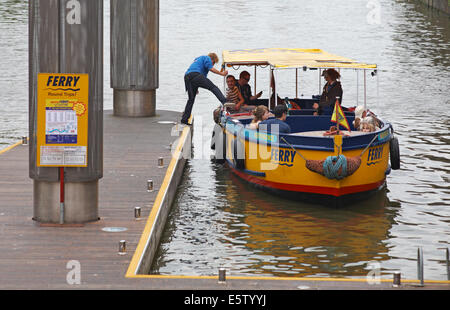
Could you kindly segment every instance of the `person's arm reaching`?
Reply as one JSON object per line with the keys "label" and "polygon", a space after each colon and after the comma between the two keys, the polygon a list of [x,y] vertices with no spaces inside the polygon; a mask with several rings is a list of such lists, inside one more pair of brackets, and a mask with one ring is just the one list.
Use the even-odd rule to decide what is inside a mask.
{"label": "person's arm reaching", "polygon": [[222,72],[218,70],[213,67],[213,68],[210,69],[210,71],[214,73],[219,75],[226,76],[228,75],[228,71],[227,70],[223,71]]}

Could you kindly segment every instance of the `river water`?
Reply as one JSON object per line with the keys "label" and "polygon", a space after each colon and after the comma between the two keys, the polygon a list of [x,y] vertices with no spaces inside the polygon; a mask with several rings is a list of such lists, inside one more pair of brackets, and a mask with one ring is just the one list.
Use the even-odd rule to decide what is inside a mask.
{"label": "river water", "polygon": [[[422,247],[424,255],[425,279],[446,280],[445,252],[450,240],[450,100],[448,94],[450,83],[450,17],[427,9],[416,1],[370,0],[324,1],[288,0],[275,2],[267,0],[229,1],[160,0],[160,86],[157,92],[157,108],[182,111],[187,98],[184,92],[183,74],[194,57],[214,51],[220,56],[223,49],[274,47],[320,48],[332,53],[379,65],[377,78],[368,77],[368,107],[380,117],[392,123],[400,143],[402,169],[389,174],[386,188],[367,201],[336,210],[282,199],[257,190],[234,176],[227,167],[215,164],[209,158],[209,141],[212,129],[212,111],[219,103],[208,91],[199,90],[193,112],[196,122],[194,141],[194,158],[189,161],[151,273],[161,274],[206,275],[216,274],[220,266],[226,267],[231,275],[342,277],[364,277],[371,271],[389,279],[393,271],[400,271],[403,278],[417,278],[417,248]],[[28,106],[27,3],[23,1],[0,0],[0,149],[27,134]],[[341,72],[344,91],[344,107],[362,103],[362,78],[351,71]],[[105,1],[105,76],[104,87],[105,109],[112,109],[112,92],[109,86],[109,1]],[[300,95],[318,94],[318,74],[306,72],[299,75]],[[296,96],[292,72],[278,74],[279,90],[283,96]],[[256,89],[267,94],[268,74],[258,68]],[[209,78],[220,87],[224,84],[222,78],[211,73]],[[244,68],[240,68],[232,74],[238,75]]]}

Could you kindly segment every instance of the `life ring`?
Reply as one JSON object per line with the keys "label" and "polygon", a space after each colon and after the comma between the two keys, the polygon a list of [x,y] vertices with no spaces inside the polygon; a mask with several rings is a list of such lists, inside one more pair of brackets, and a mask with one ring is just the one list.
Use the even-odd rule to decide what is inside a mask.
{"label": "life ring", "polygon": [[391,167],[393,170],[397,170],[400,169],[400,158],[399,143],[397,138],[395,137],[393,137],[390,141],[390,157]]}
{"label": "life ring", "polygon": [[240,140],[238,136],[236,136],[233,143],[233,162],[236,169],[241,170],[245,169],[245,146]]}

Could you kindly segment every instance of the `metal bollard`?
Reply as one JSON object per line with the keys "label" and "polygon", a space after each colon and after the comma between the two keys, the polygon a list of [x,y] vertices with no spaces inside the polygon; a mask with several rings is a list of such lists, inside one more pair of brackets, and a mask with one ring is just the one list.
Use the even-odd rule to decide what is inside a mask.
{"label": "metal bollard", "polygon": [[424,286],[424,272],[423,257],[423,253],[422,248],[418,248],[418,257],[417,262],[418,274],[418,278],[420,281],[420,286]]}
{"label": "metal bollard", "polygon": [[164,166],[164,159],[163,157],[159,157],[158,160],[158,168],[163,168]]}
{"label": "metal bollard", "polygon": [[219,270],[219,279],[218,283],[221,283],[222,284],[226,282],[226,269],[222,267],[220,267]]}
{"label": "metal bollard", "polygon": [[148,181],[147,179],[147,191],[149,192],[153,192],[153,180],[149,179]]}
{"label": "metal bollard", "polygon": [[22,139],[22,145],[27,145],[28,143],[28,138],[25,136],[23,136]]}
{"label": "metal bollard", "polygon": [[141,207],[135,207],[134,210],[134,215],[136,220],[140,220],[141,216]]}
{"label": "metal bollard", "polygon": [[450,249],[446,248],[446,262],[447,274],[447,278],[450,282],[450,264],[449,260],[450,262],[449,255],[449,250]]}
{"label": "metal bollard", "polygon": [[121,255],[125,255],[126,253],[126,242],[125,240],[121,240],[119,243],[119,253],[117,254]]}
{"label": "metal bollard", "polygon": [[399,287],[401,284],[401,276],[400,271],[399,273],[398,271],[394,273],[393,278],[393,287]]}

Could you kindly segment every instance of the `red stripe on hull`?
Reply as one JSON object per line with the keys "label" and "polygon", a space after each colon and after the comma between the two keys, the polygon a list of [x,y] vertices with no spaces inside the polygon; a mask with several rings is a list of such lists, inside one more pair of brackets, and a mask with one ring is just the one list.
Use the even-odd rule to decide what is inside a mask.
{"label": "red stripe on hull", "polygon": [[334,196],[339,197],[345,195],[369,191],[376,189],[383,185],[385,181],[385,179],[378,182],[367,184],[362,185],[350,186],[340,188],[336,188],[304,185],[288,184],[275,182],[264,180],[260,178],[249,175],[242,171],[235,169],[230,163],[229,165],[234,173],[243,179],[251,183],[257,184],[265,187],[288,191],[297,192],[301,192],[318,194]]}

